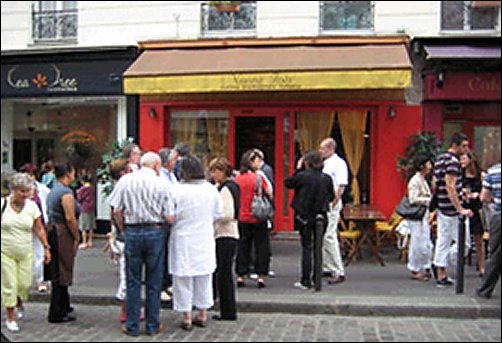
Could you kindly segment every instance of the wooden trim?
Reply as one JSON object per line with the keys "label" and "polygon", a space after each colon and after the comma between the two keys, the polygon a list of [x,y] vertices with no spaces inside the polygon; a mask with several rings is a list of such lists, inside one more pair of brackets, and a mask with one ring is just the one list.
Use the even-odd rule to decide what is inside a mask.
{"label": "wooden trim", "polygon": [[147,41],[138,43],[140,49],[146,50],[157,49],[173,49],[196,48],[217,48],[240,47],[278,46],[292,46],[311,45],[315,46],[324,45],[352,45],[375,44],[409,44],[409,36],[397,35],[399,36],[371,37],[337,36],[335,37],[321,37],[309,38],[299,37],[277,38],[249,38],[198,40],[155,41]]}

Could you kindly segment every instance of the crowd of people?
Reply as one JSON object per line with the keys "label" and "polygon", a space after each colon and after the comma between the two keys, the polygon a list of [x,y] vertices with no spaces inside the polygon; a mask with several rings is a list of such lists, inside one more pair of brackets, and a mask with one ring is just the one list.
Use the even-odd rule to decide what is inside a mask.
{"label": "crowd of people", "polygon": [[[173,310],[180,313],[180,328],[189,331],[195,326],[207,327],[209,310],[218,298],[219,312],[213,320],[237,320],[236,287],[246,287],[247,276],[254,271],[257,289],[266,289],[272,254],[270,240],[272,219],[258,219],[254,211],[255,196],[263,194],[273,202],[275,180],[273,170],[265,161],[264,152],[255,148],[243,153],[238,172],[225,157],[214,157],[205,168],[200,159],[190,154],[190,146],[180,143],[172,148],[165,147],[158,152],[142,152],[135,143],[124,147],[122,157],[109,164],[109,171],[115,183],[108,199],[112,223],[107,247],[117,260],[119,280],[115,297],[122,303],[120,317],[122,333],[132,336],[140,335],[142,320],[146,334],[155,335],[164,329],[160,319],[160,302],[172,297]],[[6,328],[12,332],[20,331],[16,320],[23,317],[23,304],[34,281],[39,292],[47,291],[45,280],[50,282],[51,293],[48,319],[49,323],[63,323],[75,320],[68,290],[73,281],[73,268],[78,249],[92,248],[96,191],[89,173],[81,173],[81,186],[77,191],[71,187],[75,182],[76,171],[72,165],[46,163],[42,168],[45,172],[38,183],[37,167],[32,165],[23,166],[10,180],[10,196],[2,200],[1,283],[2,304],[7,310]],[[408,182],[409,202],[429,207],[437,199],[438,224],[436,240],[431,240],[428,210],[421,220],[405,220],[411,231],[408,267],[413,280],[428,281],[435,273],[437,285],[444,287],[454,283],[447,275],[448,259],[460,221],[465,219],[474,239],[481,285],[476,291],[477,296],[490,297],[500,274],[500,160],[483,177],[475,158],[469,150],[467,136],[458,132],[452,137],[448,151],[438,157],[433,165],[431,156],[415,155],[416,172]],[[301,257],[299,281],[292,286],[302,290],[310,289],[318,276],[313,265],[318,264],[331,286],[347,281],[338,236],[343,194],[348,185],[349,175],[347,164],[337,153],[337,142],[327,137],[316,150],[308,151],[298,160],[294,174],[285,179],[285,186],[295,191],[291,206],[295,212],[294,225],[301,238]],[[483,203],[493,202],[489,257],[486,263],[481,238],[485,229],[479,214]],[[316,218],[323,218],[323,239],[316,239]],[[145,312],[141,311],[142,270],[145,269]],[[314,254],[316,248],[322,249],[322,257]],[[433,184],[427,180],[433,172]],[[322,247],[314,246],[321,241]]]}

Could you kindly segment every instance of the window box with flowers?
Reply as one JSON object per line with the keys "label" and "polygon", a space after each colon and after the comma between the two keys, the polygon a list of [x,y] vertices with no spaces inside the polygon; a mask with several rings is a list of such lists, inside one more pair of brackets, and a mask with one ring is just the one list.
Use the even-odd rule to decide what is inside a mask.
{"label": "window box with flowers", "polygon": [[216,11],[221,13],[232,12],[236,12],[240,11],[240,7],[241,7],[240,1],[209,1],[209,4],[215,7]]}

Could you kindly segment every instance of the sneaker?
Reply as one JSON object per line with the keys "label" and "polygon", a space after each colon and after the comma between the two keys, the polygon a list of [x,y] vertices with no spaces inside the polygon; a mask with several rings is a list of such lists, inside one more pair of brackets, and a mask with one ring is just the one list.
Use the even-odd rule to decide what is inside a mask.
{"label": "sneaker", "polygon": [[6,323],[6,327],[9,332],[15,333],[20,331],[20,329],[16,321],[12,321],[6,320],[5,325]]}
{"label": "sneaker", "polygon": [[257,280],[258,278],[258,274],[254,273],[251,273],[249,276],[249,278],[253,280]]}
{"label": "sneaker", "polygon": [[298,289],[303,290],[307,290],[310,288],[304,285],[301,282],[297,281],[299,282],[295,282],[293,286]]}
{"label": "sneaker", "polygon": [[46,293],[48,289],[47,290],[47,286],[46,284],[42,282],[43,283],[38,284],[37,289],[38,292],[41,293]]}
{"label": "sneaker", "polygon": [[452,286],[455,283],[452,280],[447,277],[445,278],[437,281],[437,286],[440,287]]}
{"label": "sneaker", "polygon": [[275,274],[276,275],[274,271],[270,270],[268,273],[268,276],[273,278],[274,276],[275,278]]}
{"label": "sneaker", "polygon": [[170,301],[172,299],[168,292],[164,290],[161,293],[161,301]]}
{"label": "sneaker", "polygon": [[24,318],[25,313],[24,306],[20,306],[22,307],[17,307],[16,310],[16,315],[18,320],[20,320]]}

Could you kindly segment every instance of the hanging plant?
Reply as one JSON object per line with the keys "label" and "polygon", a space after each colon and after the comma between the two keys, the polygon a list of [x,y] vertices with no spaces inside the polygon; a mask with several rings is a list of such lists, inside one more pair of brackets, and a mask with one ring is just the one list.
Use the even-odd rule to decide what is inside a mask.
{"label": "hanging plant", "polygon": [[240,1],[209,1],[209,5],[210,5],[214,6],[217,12],[236,12],[240,11]]}
{"label": "hanging plant", "polygon": [[416,168],[415,161],[415,157],[422,154],[430,157],[433,164],[439,154],[446,150],[445,144],[437,138],[436,134],[432,132],[425,133],[418,133],[410,137],[410,143],[406,148],[403,156],[398,156],[397,169],[406,181],[413,175]]}
{"label": "hanging plant", "polygon": [[122,157],[122,150],[126,145],[135,143],[133,138],[127,138],[129,139],[114,142],[111,146],[109,151],[101,156],[102,160],[102,165],[97,169],[96,174],[99,183],[103,185],[102,190],[103,195],[106,197],[112,192],[113,186],[113,180],[111,176],[110,168],[110,164],[117,159]]}

